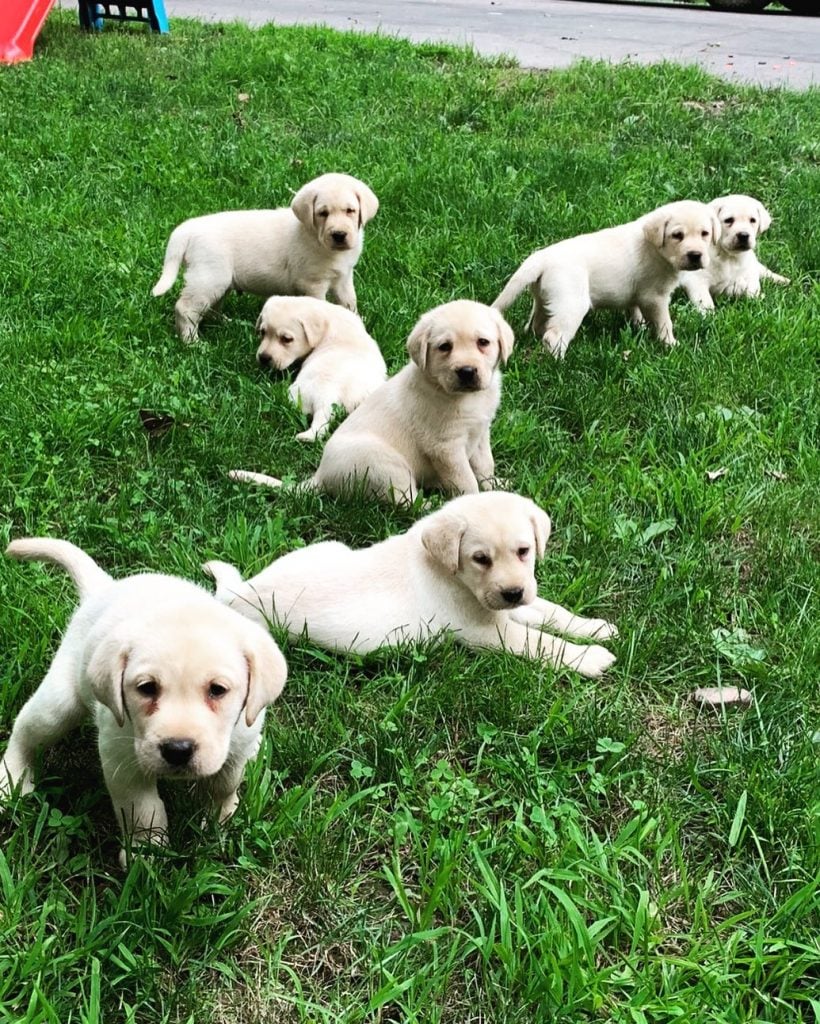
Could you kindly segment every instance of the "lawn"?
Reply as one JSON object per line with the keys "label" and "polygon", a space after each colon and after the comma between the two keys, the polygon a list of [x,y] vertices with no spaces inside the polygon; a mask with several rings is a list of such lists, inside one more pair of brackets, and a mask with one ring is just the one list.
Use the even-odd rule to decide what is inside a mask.
{"label": "lawn", "polygon": [[[672,310],[679,347],[671,352],[612,312],[591,315],[560,364],[525,333],[525,300],[508,312],[517,337],[492,438],[500,475],[551,513],[555,532],[539,572],[540,591],[580,612],[618,622],[617,665],[601,683],[444,642],[346,659],[279,636],[291,669],[287,690],[268,714],[262,754],[248,772],[237,816],[221,831],[172,790],[172,847],[118,871],[118,836],[88,728],[43,757],[36,791],[0,816],[0,1020],[27,1022],[248,1024],[688,1022],[803,1022],[820,1020],[817,395],[820,240],[820,94],[740,89],[691,68],[580,65],[566,72],[532,73],[454,49],[321,30],[175,24],[168,38],[110,26],[97,38],[82,36],[68,12],[50,16],[33,62],[0,70],[0,539],[43,533],[73,539],[116,575],[156,569],[203,581],[199,563],[218,556],[251,573],[292,547],[331,537],[362,546],[409,527],[414,512],[232,484],[225,471],[236,465],[301,479],[317,464],[318,449],[293,440],[303,420],[286,399],[287,380],[256,368],[253,326],[261,301],[232,295],[193,348],[173,335],[173,297],[150,298],[170,228],[188,216],[220,209],[284,205],[305,180],[332,169],[364,178],[382,200],[356,274],[360,311],[394,372],[405,362],[405,337],[422,311],[457,296],[490,301],[527,252],[563,237],[630,219],[667,200],[743,191],[760,196],[775,218],[759,249],[764,262],[794,282],[755,301],[726,301],[706,320],[678,297]],[[55,570],[8,562],[1,565],[0,741],[46,669],[75,601],[71,583]],[[720,682],[752,690],[753,707],[723,714],[696,709],[690,691]]]}

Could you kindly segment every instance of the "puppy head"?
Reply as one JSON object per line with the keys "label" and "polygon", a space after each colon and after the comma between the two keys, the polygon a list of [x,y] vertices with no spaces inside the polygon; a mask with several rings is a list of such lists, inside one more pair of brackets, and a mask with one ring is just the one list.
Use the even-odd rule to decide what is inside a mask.
{"label": "puppy head", "polygon": [[284,685],[288,670],[283,656],[266,631],[228,608],[199,602],[196,607],[158,607],[137,622],[128,621],[98,646],[89,662],[87,672],[95,699],[108,708],[121,728],[128,721],[133,737],[133,751],[123,750],[122,758],[125,763],[133,756],[142,773],[154,777],[202,778],[214,775],[223,767],[230,752],[232,736],[240,721],[251,727],[264,707],[276,700]]}
{"label": "puppy head", "polygon": [[345,174],[329,173],[310,181],[297,192],[292,201],[291,208],[296,216],[303,225],[314,232],[320,244],[332,251],[348,251],[359,245],[361,228],[376,214],[379,204],[377,198],[367,185],[355,178]]}
{"label": "puppy head", "polygon": [[479,495],[468,495],[455,499],[427,518],[421,530],[421,541],[431,559],[448,574],[456,577],[485,609],[493,611],[509,609],[531,603],[538,594],[534,573],[535,559],[542,557],[551,529],[549,517],[533,502],[520,496],[503,492],[486,492]]}
{"label": "puppy head", "polygon": [[305,297],[274,296],[266,301],[256,323],[256,330],[259,343],[256,355],[258,363],[263,367],[283,370],[296,361],[306,356],[326,337],[329,330],[329,320],[323,308],[326,304],[321,300]]}
{"label": "puppy head", "polygon": [[693,201],[685,200],[665,205],[642,218],[643,234],[646,239],[672,267],[681,271],[702,269],[709,265],[711,245],[716,244],[720,233],[720,226],[714,211],[705,204]]}
{"label": "puppy head", "polygon": [[407,343],[408,353],[421,370],[445,392],[455,393],[484,390],[488,387],[499,364],[505,364],[513,347],[514,338],[512,330],[498,311],[491,307],[469,300],[458,300],[434,308],[423,315],[412,330]]}
{"label": "puppy head", "polygon": [[764,206],[757,200],[752,197],[744,195],[730,195],[715,199],[709,205],[716,215],[720,224],[719,246],[727,252],[741,252],[755,249],[757,235],[767,230],[771,224],[771,216]]}

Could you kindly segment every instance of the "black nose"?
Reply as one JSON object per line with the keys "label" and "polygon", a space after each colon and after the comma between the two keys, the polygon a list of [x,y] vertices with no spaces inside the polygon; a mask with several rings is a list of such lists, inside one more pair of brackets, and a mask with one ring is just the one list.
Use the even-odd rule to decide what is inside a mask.
{"label": "black nose", "polygon": [[524,594],[524,589],[520,587],[518,588],[510,588],[501,591],[501,596],[506,603],[512,605],[516,605],[520,603]]}
{"label": "black nose", "polygon": [[345,242],[347,238],[347,231],[334,231],[330,233],[334,242],[341,243]]}
{"label": "black nose", "polygon": [[160,753],[165,761],[169,764],[175,767],[183,766],[189,762],[196,748],[194,741],[187,739],[170,739],[162,742],[159,746]]}
{"label": "black nose", "polygon": [[736,239],[736,243],[740,245],[748,245],[750,237],[749,232],[738,232],[735,237]]}
{"label": "black nose", "polygon": [[466,385],[475,383],[477,375],[476,367],[468,366],[457,367],[456,373],[460,382]]}
{"label": "black nose", "polygon": [[696,266],[700,265],[702,258],[702,253],[695,251],[691,251],[686,254],[689,265]]}
{"label": "black nose", "polygon": [[265,367],[270,366],[272,362],[272,358],[270,354],[266,353],[259,353],[257,356],[257,360],[260,365]]}

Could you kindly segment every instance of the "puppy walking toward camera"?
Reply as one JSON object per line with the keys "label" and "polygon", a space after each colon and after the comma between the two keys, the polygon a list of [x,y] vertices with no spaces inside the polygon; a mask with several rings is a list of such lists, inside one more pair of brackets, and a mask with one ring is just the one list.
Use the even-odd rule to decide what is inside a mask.
{"label": "puppy walking toward camera", "polygon": [[44,538],[13,540],[6,552],[11,558],[52,562],[66,569],[78,588],[80,601],[44,680],[17,716],[0,769],[0,798],[16,788],[30,793],[36,749],[53,744],[90,714],[98,729],[98,746],[105,781],[126,842],[167,842],[167,814],[157,791],[158,778],[199,781],[223,821],[232,814],[238,803],[237,791],[247,761],[257,753],[265,707],[275,701],[284,686],[287,670],[284,658],[267,631],[230,610],[202,588],[173,576],[142,574],[115,581],[83,551],[66,541]]}
{"label": "puppy walking toward camera", "polygon": [[713,211],[703,203],[686,200],[668,204],[630,223],[560,241],[529,256],[519,268],[492,305],[503,313],[527,286],[534,296],[529,324],[553,356],[562,358],[589,310],[599,308],[629,308],[634,324],[647,320],[661,340],[669,346],[676,345],[669,309],[669,299],[683,272],[697,271],[709,266],[711,245],[719,235],[719,224]]}
{"label": "puppy walking toward camera", "polygon": [[616,627],[601,619],[585,619],[537,596],[534,568],[536,559],[542,557],[552,527],[548,516],[531,500],[504,491],[456,497],[439,510],[419,520],[409,531],[359,551],[335,542],[318,543],[283,556],[247,582],[232,565],[212,561],[204,567],[217,581],[217,598],[260,623],[274,621],[285,626],[295,638],[305,633],[313,642],[332,650],[364,653],[383,647],[448,632],[467,647],[500,648],[558,667],[565,665],[588,677],[599,677],[616,659],[598,644],[577,645],[542,631],[550,629],[575,637],[603,640],[617,635]]}
{"label": "puppy walking toward camera", "polygon": [[[458,300],[434,308],[421,317],[408,338],[407,347],[411,362],[363,401],[327,440],[317,471],[306,485],[336,495],[358,484],[375,498],[411,505],[421,488],[440,488],[452,494],[470,494],[494,486],[494,462],[490,445],[490,427],[500,402],[501,368],[511,353],[514,340],[512,331],[498,311],[471,300]],[[273,486],[282,485],[275,477],[239,470],[231,472],[231,478]]]}
{"label": "puppy walking toward camera", "polygon": [[358,308],[352,274],[363,247],[363,228],[378,211],[378,199],[366,184],[346,174],[328,173],[309,182],[296,193],[289,208],[221,212],[187,220],[172,231],[167,247],[162,274],[151,294],[161,296],[171,288],[182,264],[186,269],[184,286],[175,307],[177,333],[184,342],[196,342],[200,320],[232,289],[267,296],[274,294],[301,294],[324,299],[330,290],[342,305],[354,311]]}
{"label": "puppy walking toward camera", "polygon": [[265,303],[256,324],[259,341],[257,360],[261,366],[284,370],[298,360],[304,360],[296,378],[289,390],[289,397],[312,419],[310,428],[296,435],[299,440],[312,441],[326,433],[335,405],[341,405],[348,414],[387,379],[387,367],[377,343],[367,332],[361,319],[353,312],[320,299],[308,297],[272,297]]}
{"label": "puppy walking toward camera", "polygon": [[714,309],[714,296],[720,295],[757,297],[761,291],[761,279],[767,279],[782,285],[789,285],[789,279],[772,272],[758,260],[755,251],[758,236],[770,228],[771,217],[767,209],[755,198],[745,195],[730,195],[716,198],[709,204],[719,221],[720,231],[708,268],[681,275],[679,283],[693,303],[704,313]]}

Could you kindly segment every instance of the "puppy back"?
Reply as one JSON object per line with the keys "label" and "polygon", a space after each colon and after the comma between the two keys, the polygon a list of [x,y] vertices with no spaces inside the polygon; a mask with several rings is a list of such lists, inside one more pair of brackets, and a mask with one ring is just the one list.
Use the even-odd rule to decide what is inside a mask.
{"label": "puppy back", "polygon": [[18,539],[11,542],[5,552],[7,556],[18,560],[43,561],[60,566],[69,574],[77,589],[81,598],[106,587],[112,582],[112,577],[99,567],[95,561],[79,547],[65,540],[35,537]]}

